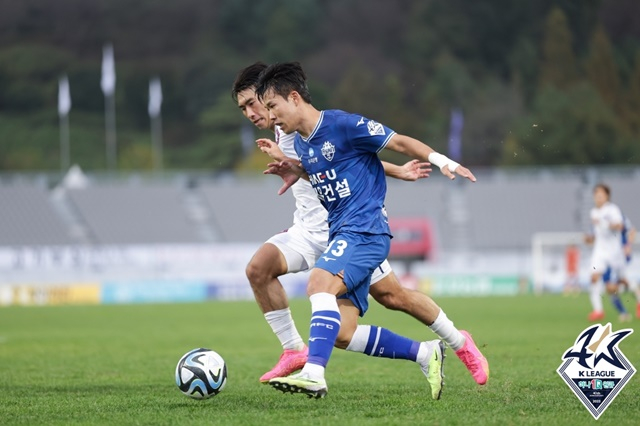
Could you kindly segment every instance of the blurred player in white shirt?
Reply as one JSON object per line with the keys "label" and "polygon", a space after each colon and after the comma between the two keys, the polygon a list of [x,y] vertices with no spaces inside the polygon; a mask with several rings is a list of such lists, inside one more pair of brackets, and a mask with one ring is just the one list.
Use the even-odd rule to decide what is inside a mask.
{"label": "blurred player in white shirt", "polygon": [[[632,258],[632,246],[635,240],[636,230],[629,218],[623,215],[623,227],[621,231],[621,240],[623,251],[624,261],[618,279],[618,284],[625,287],[634,294],[636,303],[636,317],[640,319],[640,288],[638,288],[638,283],[630,278],[627,270]],[[616,302],[613,298],[616,297],[619,299],[618,293],[615,293],[612,298],[614,304],[618,309],[622,320],[630,321],[631,317],[626,311],[622,302]]]}
{"label": "blurred player in white shirt", "polygon": [[[310,270],[327,247],[329,231],[326,209],[320,204],[315,191],[308,182],[301,179],[292,188],[296,203],[293,226],[286,231],[270,238],[256,253],[247,267],[247,275],[257,302],[264,314],[265,318],[281,342],[284,352],[274,368],[261,377],[260,381],[266,383],[273,377],[285,376],[301,368],[307,359],[308,349],[300,337],[292,318],[286,294],[277,277],[288,273]],[[402,287],[386,260],[375,271],[371,279],[370,295],[387,309],[400,310],[412,316],[426,325],[452,348],[468,369],[477,383],[484,386],[488,379],[488,365],[467,331],[457,329],[435,302],[425,294]],[[293,145],[294,134],[287,135],[280,131],[270,120],[268,111],[255,96],[255,86],[259,74],[267,65],[256,63],[244,69],[238,74],[232,90],[232,96],[245,117],[260,129],[269,129],[275,132],[276,144],[263,139],[263,151],[276,159],[280,156],[297,158]],[[414,180],[428,176],[429,169],[425,168],[425,164],[415,160],[401,166],[384,163],[386,176],[406,180]],[[336,346],[344,349],[362,352],[363,348],[354,349],[361,341],[345,342],[338,340]]]}
{"label": "blurred player in white shirt", "polygon": [[[598,321],[604,319],[604,314],[601,295],[601,281],[604,281],[607,292],[611,294],[617,294],[617,283],[625,263],[625,257],[622,244],[623,216],[619,207],[610,202],[610,188],[604,184],[599,184],[594,187],[593,196],[595,206],[591,210],[590,215],[592,227],[592,233],[586,236],[586,242],[594,244],[590,265],[592,271],[591,276],[590,298],[593,310],[587,318],[591,321]],[[614,298],[611,302],[616,303]]]}

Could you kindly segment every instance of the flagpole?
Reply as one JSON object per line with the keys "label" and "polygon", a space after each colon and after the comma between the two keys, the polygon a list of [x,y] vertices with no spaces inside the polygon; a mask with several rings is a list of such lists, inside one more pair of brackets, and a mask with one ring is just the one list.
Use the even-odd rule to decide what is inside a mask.
{"label": "flagpole", "polygon": [[106,44],[103,48],[102,68],[101,87],[105,97],[105,124],[106,154],[107,168],[111,171],[115,170],[117,166],[117,152],[116,129],[115,98],[115,90],[116,78],[114,56],[112,44]]}
{"label": "flagpole", "polygon": [[152,145],[152,154],[153,168],[157,171],[161,171],[163,167],[162,129],[161,107],[162,101],[162,91],[160,79],[157,77],[150,79],[149,86],[149,97],[148,112],[150,117]]}
{"label": "flagpole", "polygon": [[68,114],[60,115],[60,167],[63,174],[69,168],[70,162],[70,151],[69,128],[69,121]]}
{"label": "flagpole", "polygon": [[68,77],[65,75],[59,79],[58,96],[58,111],[60,127],[60,168],[63,173],[69,168],[70,162],[70,149],[69,126],[69,113],[71,106],[71,101]]}
{"label": "flagpole", "polygon": [[105,95],[105,121],[106,143],[106,148],[107,168],[111,171],[115,170],[117,165],[116,129],[115,108],[115,98],[112,93]]}
{"label": "flagpole", "polygon": [[153,166],[156,171],[161,171],[163,168],[163,158],[162,135],[162,119],[160,113],[154,117],[151,118],[152,150],[153,150]]}

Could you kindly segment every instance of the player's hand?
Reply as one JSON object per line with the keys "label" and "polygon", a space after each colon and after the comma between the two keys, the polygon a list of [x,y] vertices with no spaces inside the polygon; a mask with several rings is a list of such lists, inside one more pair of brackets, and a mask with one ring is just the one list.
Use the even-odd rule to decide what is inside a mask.
{"label": "player's hand", "polygon": [[271,174],[276,175],[281,177],[283,181],[283,186],[278,190],[278,195],[282,195],[294,184],[300,179],[300,176],[295,173],[293,169],[293,164],[288,161],[281,161],[279,162],[272,162],[267,165],[268,168],[262,173],[267,174]]}
{"label": "player's hand", "polygon": [[461,165],[458,165],[453,172],[451,172],[448,165],[444,165],[446,166],[441,167],[441,172],[447,177],[452,180],[456,178],[456,174],[466,178],[473,182],[477,180],[470,170],[466,168]]}
{"label": "player's hand", "polygon": [[257,145],[262,152],[268,155],[273,159],[277,161],[282,161],[285,157],[283,153],[279,147],[277,143],[267,138],[261,138],[256,140]]}
{"label": "player's hand", "polygon": [[422,162],[418,160],[411,160],[400,167],[401,173],[399,178],[406,181],[415,181],[422,178],[427,178],[432,170],[431,163],[427,162]]}

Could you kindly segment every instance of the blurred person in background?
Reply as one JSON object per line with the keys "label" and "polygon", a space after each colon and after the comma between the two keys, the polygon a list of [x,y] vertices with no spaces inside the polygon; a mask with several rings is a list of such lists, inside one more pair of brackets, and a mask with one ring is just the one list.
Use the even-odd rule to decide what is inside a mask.
{"label": "blurred person in background", "polygon": [[[636,229],[628,217],[623,215],[623,227],[621,231],[621,240],[623,248],[624,262],[618,280],[618,284],[634,294],[636,305],[636,317],[640,320],[640,289],[638,285],[638,282],[630,278],[628,274],[628,267],[632,260],[633,244],[635,241],[637,231]],[[628,313],[624,319],[630,320],[630,316]],[[619,304],[624,308],[622,302]]]}
{"label": "blurred person in background", "polygon": [[593,245],[593,249],[590,264],[592,272],[591,276],[590,299],[592,306],[592,311],[587,318],[591,321],[603,320],[605,316],[603,308],[601,295],[602,291],[601,284],[604,283],[606,291],[609,295],[612,303],[618,312],[620,321],[628,321],[630,318],[618,294],[618,283],[622,275],[626,260],[622,241],[623,241],[624,218],[619,207],[610,201],[611,195],[610,187],[601,183],[595,186],[593,192],[594,205],[590,213],[592,231],[585,236],[585,242]]}

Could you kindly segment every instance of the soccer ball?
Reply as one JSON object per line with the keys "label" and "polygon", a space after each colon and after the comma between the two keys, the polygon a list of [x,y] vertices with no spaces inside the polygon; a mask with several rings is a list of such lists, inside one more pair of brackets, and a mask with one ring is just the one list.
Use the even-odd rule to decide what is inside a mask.
{"label": "soccer ball", "polygon": [[181,392],[187,396],[196,399],[206,399],[214,396],[224,389],[227,382],[227,370],[225,361],[219,354],[212,350],[204,348],[199,348],[187,352],[179,361],[176,367],[175,376],[176,383]]}

